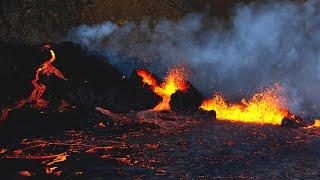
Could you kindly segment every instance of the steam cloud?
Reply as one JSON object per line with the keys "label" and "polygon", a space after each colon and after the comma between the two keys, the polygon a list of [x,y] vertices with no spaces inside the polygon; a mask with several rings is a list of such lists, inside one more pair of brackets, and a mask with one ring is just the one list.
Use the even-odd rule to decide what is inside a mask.
{"label": "steam cloud", "polygon": [[178,21],[163,20],[151,28],[147,20],[138,24],[132,22],[120,27],[110,22],[94,26],[83,25],[74,29],[70,34],[68,39],[85,46],[112,59],[112,63],[128,74],[134,67],[145,67],[161,76],[171,67],[182,64],[190,69],[190,81],[207,96],[218,90],[230,97],[239,96],[242,89],[249,95],[258,89],[279,81],[286,88],[289,101],[290,110],[303,115],[303,112],[316,115],[317,109],[320,105],[320,53],[320,2],[316,0],[310,0],[303,3],[295,3],[290,1],[269,3],[252,3],[248,5],[238,6],[234,11],[234,16],[229,23],[224,23],[200,14],[190,14]]}

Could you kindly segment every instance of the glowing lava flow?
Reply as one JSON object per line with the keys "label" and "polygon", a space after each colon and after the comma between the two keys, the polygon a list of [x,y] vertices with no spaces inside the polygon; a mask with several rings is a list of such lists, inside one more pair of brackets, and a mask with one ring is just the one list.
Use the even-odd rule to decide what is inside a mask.
{"label": "glowing lava flow", "polygon": [[56,58],[55,54],[53,50],[50,50],[51,56],[52,57],[38,68],[36,72],[35,77],[32,81],[33,87],[34,85],[34,89],[32,92],[30,96],[26,101],[25,103],[28,103],[35,102],[36,107],[42,108],[47,106],[47,101],[42,98],[43,93],[45,92],[46,86],[38,82],[40,78],[39,76],[42,74],[44,74],[48,76],[52,74],[53,74],[59,78],[64,79],[62,80],[67,80],[59,70],[55,68],[52,64],[56,59]]}
{"label": "glowing lava flow", "polygon": [[[23,99],[21,100],[16,104],[12,107],[3,109],[2,112],[1,119],[6,119],[6,118],[8,114],[11,110],[20,108],[24,106],[25,104],[30,103],[34,103],[36,108],[43,108],[47,106],[48,102],[44,99],[43,100],[42,96],[46,89],[46,88],[45,84],[39,83],[40,77],[43,74],[48,76],[52,74],[53,74],[59,78],[64,79],[62,80],[67,80],[59,70],[52,65],[52,63],[57,59],[53,50],[50,50],[51,58],[45,62],[36,70],[35,77],[32,81],[32,83],[34,87],[34,89],[31,94],[27,99]],[[45,44],[45,48],[50,48],[50,46],[46,45]]]}
{"label": "glowing lava flow", "polygon": [[231,104],[227,103],[223,97],[219,95],[215,95],[213,99],[205,100],[200,108],[208,111],[215,110],[217,115],[217,119],[222,120],[226,120],[246,122],[253,123],[263,123],[267,124],[280,125],[284,117],[291,116],[289,112],[286,107],[286,99],[280,95],[283,89],[279,84],[275,84],[275,86],[267,89],[261,92],[256,94],[248,101],[242,99],[241,103],[237,104]]}
{"label": "glowing lava flow", "polygon": [[160,96],[163,100],[152,110],[157,111],[170,110],[170,105],[171,95],[175,93],[175,92],[179,90],[184,91],[188,89],[188,86],[185,80],[184,81],[185,75],[183,69],[179,69],[175,68],[175,69],[170,70],[167,76],[164,80],[164,82],[159,85],[157,81],[155,76],[151,73],[145,70],[141,69],[140,69],[136,71],[139,76],[142,77],[144,83],[150,85],[153,91],[153,92]]}
{"label": "glowing lava flow", "polygon": [[307,127],[306,126],[307,129],[312,128],[320,128],[320,120],[315,120],[314,124]]}

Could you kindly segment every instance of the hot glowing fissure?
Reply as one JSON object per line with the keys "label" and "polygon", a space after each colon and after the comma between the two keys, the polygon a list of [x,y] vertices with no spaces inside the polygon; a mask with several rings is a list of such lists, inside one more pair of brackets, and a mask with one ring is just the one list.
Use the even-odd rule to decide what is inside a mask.
{"label": "hot glowing fissure", "polygon": [[[67,80],[61,72],[51,64],[56,60],[55,52],[51,49],[50,50],[50,52],[51,58],[45,62],[36,70],[34,79],[32,81],[34,88],[31,94],[27,99],[23,99],[21,100],[16,104],[11,107],[6,108],[2,110],[1,120],[2,119],[6,119],[8,115],[8,114],[11,110],[20,108],[24,106],[25,104],[30,103],[34,103],[35,108],[43,108],[47,106],[48,102],[44,99],[43,100],[42,96],[46,89],[45,85],[41,83],[39,83],[40,77],[43,74],[48,76],[52,74],[53,74],[59,78],[65,80]],[[46,45],[45,44],[44,48],[48,49],[52,46]]]}
{"label": "hot glowing fissure", "polygon": [[217,94],[211,99],[205,100],[202,104],[200,108],[208,111],[215,110],[217,114],[217,119],[221,120],[225,120],[238,121],[252,123],[262,123],[267,124],[280,125],[284,117],[291,116],[286,106],[286,99],[283,95],[284,90],[278,83],[273,86],[261,92],[256,94],[248,101],[246,99],[242,99],[241,103],[234,104],[228,103],[222,96]]}
{"label": "hot glowing fissure", "polygon": [[170,70],[167,76],[164,80],[164,82],[159,85],[155,76],[151,73],[145,70],[140,69],[136,71],[139,76],[142,77],[144,83],[150,85],[154,93],[161,97],[162,97],[163,100],[157,106],[152,109],[156,111],[170,110],[170,105],[171,95],[178,91],[178,90],[182,91],[186,91],[188,88],[188,86],[185,80],[185,74],[183,69],[181,68],[177,68]]}

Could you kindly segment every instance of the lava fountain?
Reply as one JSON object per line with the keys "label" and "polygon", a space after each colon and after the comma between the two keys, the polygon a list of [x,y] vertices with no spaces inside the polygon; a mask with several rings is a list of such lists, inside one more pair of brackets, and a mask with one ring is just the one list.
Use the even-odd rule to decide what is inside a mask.
{"label": "lava fountain", "polygon": [[158,84],[156,77],[151,73],[146,70],[140,69],[136,71],[138,75],[142,78],[144,83],[149,85],[152,89],[154,93],[161,97],[163,99],[157,106],[152,109],[153,111],[157,111],[170,110],[170,105],[171,95],[180,90],[181,91],[186,91],[188,88],[187,82],[185,80],[185,76],[186,76],[185,72],[183,68],[175,68],[171,70],[170,70],[164,80],[161,84]]}
{"label": "lava fountain", "polygon": [[261,92],[256,94],[248,101],[246,99],[242,99],[241,103],[232,104],[227,102],[225,98],[220,95],[216,94],[212,99],[205,100],[200,107],[202,109],[208,111],[215,110],[217,114],[217,119],[222,120],[238,121],[242,122],[251,123],[258,123],[267,124],[280,125],[284,117],[290,117],[292,116],[286,107],[286,98],[282,95],[284,90],[277,82],[275,85]]}

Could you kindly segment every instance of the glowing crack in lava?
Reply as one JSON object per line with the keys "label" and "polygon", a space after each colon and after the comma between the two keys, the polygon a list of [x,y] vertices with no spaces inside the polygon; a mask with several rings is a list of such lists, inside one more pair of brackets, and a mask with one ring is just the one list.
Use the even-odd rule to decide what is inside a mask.
{"label": "glowing crack in lava", "polygon": [[[55,52],[51,49],[49,50],[51,57],[51,58],[43,63],[40,67],[36,70],[34,79],[32,81],[34,88],[31,94],[27,99],[23,99],[18,102],[18,103],[11,107],[3,109],[2,112],[1,119],[6,119],[8,114],[11,110],[20,108],[24,106],[25,104],[30,103],[34,103],[35,108],[43,108],[47,106],[48,102],[44,99],[43,100],[42,96],[46,89],[45,85],[39,82],[40,78],[40,75],[45,75],[49,76],[49,75],[53,74],[59,78],[65,80],[67,80],[61,72],[51,64],[56,60]],[[46,45],[43,47],[47,49],[52,48],[49,45]]]}
{"label": "glowing crack in lava", "polygon": [[57,59],[53,50],[50,50],[51,56],[51,58],[40,66],[36,71],[35,77],[32,81],[32,83],[34,87],[34,89],[31,94],[29,98],[24,101],[27,101],[23,103],[29,103],[34,102],[37,108],[38,107],[40,108],[48,106],[47,105],[47,101],[42,98],[42,96],[46,89],[46,86],[38,82],[40,78],[39,76],[42,74],[44,74],[48,76],[52,74],[53,74],[59,78],[64,79],[62,80],[67,80],[59,70],[52,65],[52,63]]}
{"label": "glowing crack in lava", "polygon": [[292,116],[286,107],[286,98],[282,96],[284,89],[280,85],[276,83],[275,85],[261,92],[254,95],[249,101],[242,99],[241,103],[235,104],[227,103],[225,99],[220,95],[216,94],[212,99],[205,100],[200,107],[202,109],[207,111],[214,110],[216,111],[218,120],[225,120],[238,121],[250,123],[258,123],[267,124],[280,125],[284,117]]}
{"label": "glowing crack in lava", "polygon": [[163,100],[157,106],[153,108],[153,111],[157,111],[170,110],[170,105],[171,95],[178,91],[178,90],[182,91],[186,91],[188,88],[188,86],[185,80],[185,73],[183,69],[181,68],[175,68],[171,70],[170,70],[164,80],[162,84],[158,84],[156,77],[151,73],[146,70],[140,69],[136,71],[138,75],[142,78],[144,83],[150,85],[154,93],[161,97],[162,97]]}

